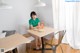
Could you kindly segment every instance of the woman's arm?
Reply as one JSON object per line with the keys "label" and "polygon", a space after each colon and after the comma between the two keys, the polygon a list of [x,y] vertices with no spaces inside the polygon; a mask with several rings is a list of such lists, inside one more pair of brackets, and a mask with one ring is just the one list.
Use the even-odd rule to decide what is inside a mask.
{"label": "woman's arm", "polygon": [[40,29],[40,23],[39,21],[38,26],[35,27],[39,29]]}
{"label": "woman's arm", "polygon": [[39,21],[38,26],[40,26],[40,22]]}
{"label": "woman's arm", "polygon": [[31,25],[30,24],[29,29],[33,29],[35,28]]}

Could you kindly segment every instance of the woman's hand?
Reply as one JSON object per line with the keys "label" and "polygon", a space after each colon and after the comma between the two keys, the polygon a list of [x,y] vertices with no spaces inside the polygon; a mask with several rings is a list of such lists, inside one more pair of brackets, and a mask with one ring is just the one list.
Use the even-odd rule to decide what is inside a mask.
{"label": "woman's hand", "polygon": [[41,23],[41,27],[43,30],[44,26],[44,23]]}
{"label": "woman's hand", "polygon": [[39,29],[43,29],[44,27],[44,23],[38,23],[37,29],[38,28]]}
{"label": "woman's hand", "polygon": [[28,28],[32,30],[33,29],[35,28],[31,25],[31,26]]}

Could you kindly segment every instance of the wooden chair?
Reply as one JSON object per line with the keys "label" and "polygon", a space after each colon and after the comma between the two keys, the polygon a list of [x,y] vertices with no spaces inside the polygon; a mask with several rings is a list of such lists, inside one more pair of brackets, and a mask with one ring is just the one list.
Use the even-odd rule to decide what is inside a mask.
{"label": "wooden chair", "polygon": [[[53,53],[56,53],[56,48],[61,44],[64,34],[65,36],[66,31],[65,30],[61,30],[63,31],[60,31],[56,33],[54,33],[53,37],[49,40],[44,41],[45,43],[43,44],[47,45],[51,46],[51,47],[53,51]],[[59,34],[59,36],[58,43],[56,44],[52,43],[54,42],[54,35],[56,35]],[[63,53],[62,47],[60,45],[62,52]]]}

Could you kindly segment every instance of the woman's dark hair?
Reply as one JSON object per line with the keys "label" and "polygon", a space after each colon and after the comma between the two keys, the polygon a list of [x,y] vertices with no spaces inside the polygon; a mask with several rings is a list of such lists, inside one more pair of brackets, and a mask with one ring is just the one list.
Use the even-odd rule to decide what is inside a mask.
{"label": "woman's dark hair", "polygon": [[30,16],[32,19],[32,15],[37,15],[35,11],[32,11],[30,15]]}

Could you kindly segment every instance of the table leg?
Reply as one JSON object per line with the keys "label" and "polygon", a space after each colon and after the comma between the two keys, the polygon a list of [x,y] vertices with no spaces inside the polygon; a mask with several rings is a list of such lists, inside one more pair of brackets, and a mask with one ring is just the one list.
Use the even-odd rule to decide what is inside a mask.
{"label": "table leg", "polygon": [[17,48],[16,48],[12,50],[13,52],[14,53],[18,53],[18,52]]}
{"label": "table leg", "polygon": [[42,53],[44,53],[45,48],[44,47],[44,42],[43,37],[41,37],[42,45]]}
{"label": "table leg", "polygon": [[[52,48],[45,48],[44,43],[44,39],[45,38],[41,37],[42,47],[43,48],[37,49],[42,51],[42,53],[45,53],[45,50],[52,50]],[[33,50],[37,50],[35,47]]]}

